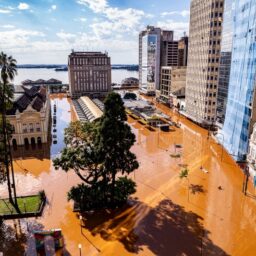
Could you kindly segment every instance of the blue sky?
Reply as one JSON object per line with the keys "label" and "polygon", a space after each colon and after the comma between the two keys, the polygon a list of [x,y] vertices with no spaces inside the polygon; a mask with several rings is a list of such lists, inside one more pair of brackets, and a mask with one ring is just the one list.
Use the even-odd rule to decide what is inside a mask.
{"label": "blue sky", "polygon": [[80,50],[107,51],[111,57],[113,64],[125,63],[129,64],[138,63],[138,33],[147,25],[153,25],[167,29],[174,30],[176,39],[182,35],[184,31],[188,32],[190,0],[26,0],[22,1],[10,0],[0,0],[0,49],[14,56],[17,60],[19,64],[54,64],[67,63],[67,57],[71,49]]}

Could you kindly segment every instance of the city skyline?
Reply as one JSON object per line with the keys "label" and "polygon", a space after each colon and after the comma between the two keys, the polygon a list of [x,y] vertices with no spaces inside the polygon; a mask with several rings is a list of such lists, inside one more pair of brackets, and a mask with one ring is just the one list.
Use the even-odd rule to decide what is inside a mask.
{"label": "city skyline", "polygon": [[60,64],[67,63],[67,57],[71,49],[95,51],[96,50],[108,52],[112,59],[113,64],[138,64],[138,39],[139,31],[143,29],[148,25],[152,25],[167,29],[174,30],[175,40],[182,36],[184,32],[188,33],[189,21],[189,9],[190,1],[186,0],[174,3],[163,0],[158,1],[152,0],[140,0],[142,1],[128,0],[121,1],[113,0],[73,0],[69,1],[51,0],[33,1],[35,0],[20,1],[12,0],[8,1],[0,0],[0,20],[2,25],[0,27],[0,46],[2,50],[14,56],[17,60],[19,64]]}

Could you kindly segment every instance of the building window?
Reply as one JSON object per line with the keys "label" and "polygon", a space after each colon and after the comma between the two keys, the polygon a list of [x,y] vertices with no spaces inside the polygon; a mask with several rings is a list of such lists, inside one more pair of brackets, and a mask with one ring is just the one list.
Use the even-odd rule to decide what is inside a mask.
{"label": "building window", "polygon": [[33,126],[32,122],[31,124],[30,122],[29,127],[30,132],[33,132],[34,131]]}

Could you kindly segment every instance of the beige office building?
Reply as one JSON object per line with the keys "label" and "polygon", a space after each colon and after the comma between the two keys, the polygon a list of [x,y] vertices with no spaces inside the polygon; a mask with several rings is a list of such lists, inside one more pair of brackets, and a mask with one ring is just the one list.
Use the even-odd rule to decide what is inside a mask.
{"label": "beige office building", "polygon": [[204,126],[208,126],[215,122],[216,116],[218,77],[220,53],[223,13],[223,4],[224,0],[192,0],[191,4],[190,17],[189,47],[188,56],[187,78],[186,85],[186,113],[188,117]]}
{"label": "beige office building", "polygon": [[106,95],[111,89],[111,62],[110,58],[106,53],[96,52],[72,52],[69,56],[68,64],[69,84],[70,96],[73,98],[78,98],[82,96],[101,97]]}
{"label": "beige office building", "polygon": [[166,66],[161,68],[161,74],[160,95],[160,100],[165,103],[168,104],[172,105],[172,104],[171,100],[173,95],[177,96],[178,97],[185,97],[186,77],[186,67],[170,67]]}

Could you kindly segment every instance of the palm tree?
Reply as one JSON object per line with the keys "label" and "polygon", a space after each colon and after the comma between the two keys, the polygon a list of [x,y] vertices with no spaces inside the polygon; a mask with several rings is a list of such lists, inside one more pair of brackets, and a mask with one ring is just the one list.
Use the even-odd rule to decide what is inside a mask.
{"label": "palm tree", "polygon": [[[14,174],[13,168],[10,141],[11,133],[7,121],[6,116],[6,112],[11,105],[11,101],[13,96],[13,88],[10,83],[14,78],[17,72],[16,60],[11,57],[13,56],[8,56],[2,52],[0,54],[0,83],[0,98],[2,103],[1,110],[2,117],[1,119],[2,127],[2,131],[3,135],[2,135],[4,155],[4,164],[6,172],[9,197],[9,202],[13,205],[17,212],[21,212],[18,207],[16,192]],[[11,171],[11,176],[9,175]],[[14,195],[14,200],[13,198]]]}
{"label": "palm tree", "polygon": [[189,178],[188,177],[189,171],[187,168],[182,170],[181,171],[179,174],[179,178],[182,179],[186,178],[188,186],[188,202],[189,200]]}

